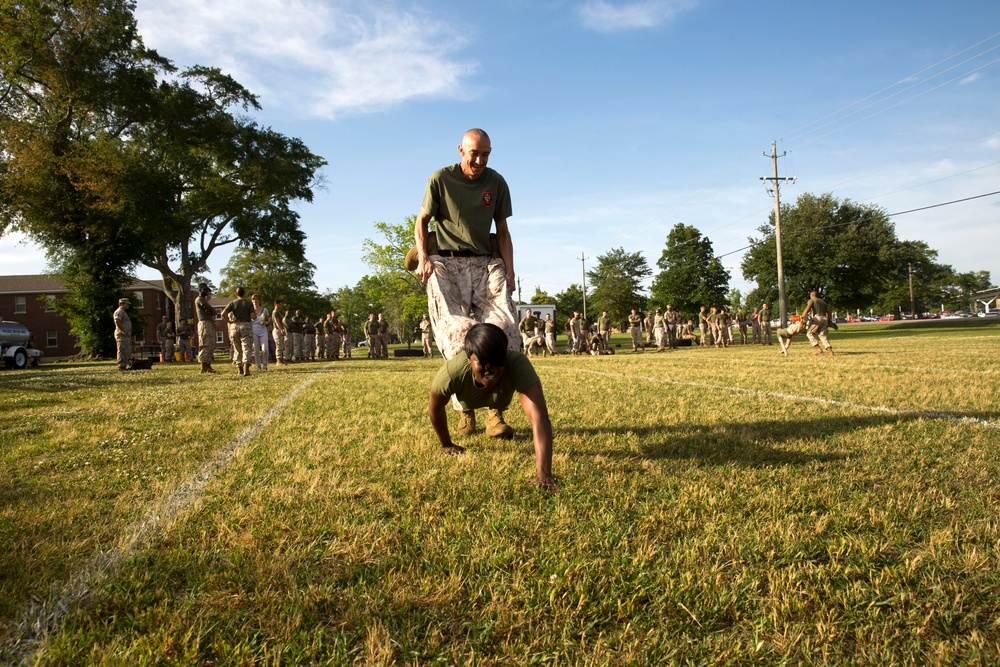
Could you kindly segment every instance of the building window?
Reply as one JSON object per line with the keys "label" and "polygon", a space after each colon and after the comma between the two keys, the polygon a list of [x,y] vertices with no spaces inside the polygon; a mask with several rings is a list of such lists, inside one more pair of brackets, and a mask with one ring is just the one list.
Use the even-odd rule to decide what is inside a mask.
{"label": "building window", "polygon": [[161,296],[159,292],[157,292],[156,295],[156,310],[159,311],[161,310],[161,300],[160,296]]}
{"label": "building window", "polygon": [[26,303],[26,296],[15,296],[14,314],[23,314],[27,312]]}
{"label": "building window", "polygon": [[53,348],[58,346],[58,332],[53,330],[48,330],[46,333],[46,344],[48,348]]}
{"label": "building window", "polygon": [[143,292],[137,291],[132,293],[132,297],[131,302],[134,307],[141,310],[144,306]]}
{"label": "building window", "polygon": [[45,306],[45,312],[56,312],[56,296],[50,294],[44,296]]}
{"label": "building window", "polygon": [[144,329],[140,328],[136,328],[133,333],[136,344],[145,344],[145,334]]}
{"label": "building window", "polygon": [[215,308],[216,318],[215,316],[216,321],[222,320],[222,308],[217,307]]}
{"label": "building window", "polygon": [[217,330],[216,333],[216,345],[220,345],[225,343],[224,336],[222,331]]}

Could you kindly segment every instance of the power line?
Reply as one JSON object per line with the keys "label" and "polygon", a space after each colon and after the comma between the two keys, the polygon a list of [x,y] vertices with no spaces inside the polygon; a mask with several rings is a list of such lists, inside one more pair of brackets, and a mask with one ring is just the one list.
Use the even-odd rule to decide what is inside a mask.
{"label": "power line", "polygon": [[[945,206],[1000,194],[1000,191],[995,191],[978,195],[908,210],[887,214],[886,217],[890,218],[906,214]],[[856,221],[848,221],[850,222],[834,223],[814,228],[810,228],[810,231],[818,231],[851,225],[856,223]],[[718,259],[747,250],[763,243],[765,241],[759,241],[732,251],[715,256]],[[793,231],[784,233],[786,236],[801,233]]]}
{"label": "power line", "polygon": [[[784,141],[795,136],[799,131],[812,126],[870,99],[899,85],[912,80],[922,74],[952,59],[1000,36],[999,32],[914,73],[909,75],[886,87],[839,109],[823,117],[799,127],[781,137]],[[998,47],[992,47],[976,56],[935,75],[935,77],[993,50]],[[805,136],[827,125],[824,125],[803,134]],[[910,88],[908,88],[893,94],[896,95]]]}

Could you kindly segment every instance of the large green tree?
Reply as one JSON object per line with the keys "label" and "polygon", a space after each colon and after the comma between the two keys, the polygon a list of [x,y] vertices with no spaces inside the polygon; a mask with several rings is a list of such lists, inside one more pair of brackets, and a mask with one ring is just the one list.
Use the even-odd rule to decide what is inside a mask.
{"label": "large green tree", "polygon": [[84,355],[109,354],[113,349],[111,314],[144,248],[145,241],[155,232],[167,199],[155,169],[130,139],[154,115],[158,73],[171,69],[168,63],[143,45],[138,34],[131,0],[78,0],[70,1],[25,0],[0,2],[0,233],[10,229],[22,231],[46,247],[52,264],[70,290],[63,306]]}
{"label": "large green tree", "polygon": [[[836,199],[832,194],[815,195],[807,193],[800,196],[794,205],[783,205],[781,213],[783,263],[789,311],[802,310],[811,289],[818,289],[834,309],[866,309],[880,299],[891,276],[907,270],[906,257],[914,258],[913,249],[903,252],[899,249],[894,227],[881,207]],[[743,258],[742,271],[744,277],[758,284],[747,304],[756,307],[763,301],[774,303],[778,295],[774,217],[772,213],[768,224],[757,229],[763,236],[750,239],[754,245]]]}
{"label": "large green tree", "polygon": [[188,319],[191,305],[192,276],[207,269],[209,260],[215,250],[234,244],[257,251],[276,250],[292,262],[303,262],[305,236],[299,225],[299,214],[291,208],[295,201],[311,201],[318,171],[326,162],[309,151],[302,141],[259,126],[240,114],[259,107],[256,98],[240,84],[213,68],[195,67],[159,87],[158,114],[134,139],[158,170],[163,183],[170,184],[170,207],[141,261],[160,272],[179,318]]}
{"label": "large green tree", "polygon": [[653,273],[641,252],[628,253],[622,248],[614,248],[608,252],[598,256],[596,266],[586,273],[591,282],[592,294],[588,300],[588,319],[595,319],[594,315],[606,310],[613,322],[620,322],[628,317],[631,308],[642,309],[646,308],[646,298],[642,282]]}
{"label": "large green tree", "polygon": [[715,255],[711,241],[693,226],[677,223],[668,234],[665,247],[656,265],[659,269],[651,288],[651,301],[663,307],[669,304],[684,314],[697,313],[701,305],[721,307],[729,302],[727,294],[730,275]]}

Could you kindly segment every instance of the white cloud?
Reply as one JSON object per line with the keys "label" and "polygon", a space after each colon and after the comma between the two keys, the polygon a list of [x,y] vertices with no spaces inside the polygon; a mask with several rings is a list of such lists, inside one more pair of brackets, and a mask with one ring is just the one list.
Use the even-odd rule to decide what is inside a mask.
{"label": "white cloud", "polygon": [[588,0],[578,11],[583,24],[587,27],[602,32],[613,32],[632,29],[653,28],[673,19],[676,15],[695,6],[696,0],[644,0],[637,2],[616,3],[605,0]]}
{"label": "white cloud", "polygon": [[979,79],[981,77],[981,73],[975,72],[963,78],[959,83],[959,85],[964,85],[972,83]]}
{"label": "white cloud", "polygon": [[269,104],[317,117],[330,118],[348,113],[382,109],[415,98],[436,96],[459,97],[465,80],[476,71],[476,62],[459,59],[454,53],[466,44],[451,27],[420,10],[405,11],[390,4],[349,0],[140,0],[137,10],[140,30],[147,45],[184,67],[195,63],[222,68]]}

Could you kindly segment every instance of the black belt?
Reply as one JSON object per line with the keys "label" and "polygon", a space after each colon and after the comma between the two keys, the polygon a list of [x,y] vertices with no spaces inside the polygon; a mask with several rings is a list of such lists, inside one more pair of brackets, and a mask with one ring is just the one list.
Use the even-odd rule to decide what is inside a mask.
{"label": "black belt", "polygon": [[449,250],[439,250],[438,254],[443,257],[467,257],[480,256],[476,252],[469,250],[459,250],[455,251]]}

